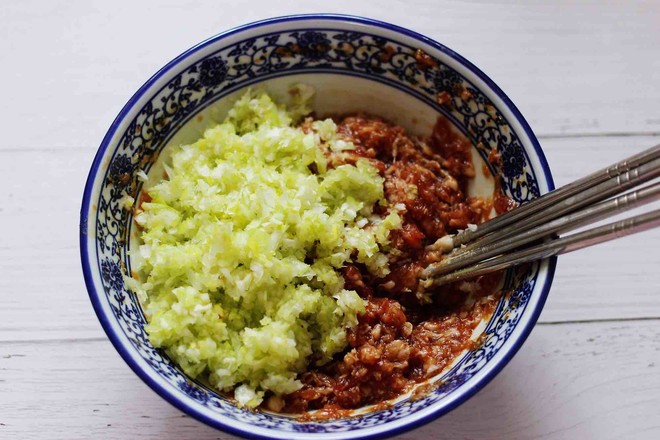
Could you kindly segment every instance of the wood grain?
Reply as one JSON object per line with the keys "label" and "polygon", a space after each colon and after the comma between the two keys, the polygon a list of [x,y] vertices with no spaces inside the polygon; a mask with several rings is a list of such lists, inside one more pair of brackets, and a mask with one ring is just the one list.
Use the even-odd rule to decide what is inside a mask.
{"label": "wood grain", "polygon": [[[292,0],[237,2],[179,0],[145,1],[27,0],[0,4],[0,82],[2,89],[0,159],[0,439],[133,439],[227,439],[234,438],[198,423],[167,404],[138,379],[122,361],[107,340],[91,308],[82,277],[78,253],[78,217],[84,181],[96,149],[117,112],[145,80],[169,60],[196,43],[223,30],[258,19],[288,14],[325,11],[368,16],[406,26],[445,43],[481,67],[515,101],[538,135],[559,186],[660,141],[660,56],[660,1],[486,1],[386,0],[357,2],[307,3]],[[660,274],[660,231],[654,231],[560,257],[554,285],[538,326],[511,364],[475,397],[445,417],[398,439],[434,438],[441,439],[655,439],[660,437]]]}
{"label": "wood grain", "polygon": [[[343,12],[394,22],[432,37],[467,57],[491,76],[515,102],[540,136],[556,136],[617,133],[660,133],[660,118],[656,104],[660,100],[658,48],[660,43],[657,21],[660,11],[659,1],[601,2],[503,2],[418,0],[412,8],[408,1],[390,0],[386,2],[337,0],[330,4],[308,4],[294,0],[239,2],[214,2],[171,0],[152,2],[61,0],[47,2],[30,0],[3,4],[0,34],[0,60],[13,68],[0,69],[0,83],[7,85],[2,97],[8,104],[2,112],[5,122],[9,118],[13,129],[4,133],[0,148],[65,148],[97,145],[122,105],[157,69],[192,45],[222,31],[253,20],[294,13]],[[38,99],[23,99],[26,93]]]}

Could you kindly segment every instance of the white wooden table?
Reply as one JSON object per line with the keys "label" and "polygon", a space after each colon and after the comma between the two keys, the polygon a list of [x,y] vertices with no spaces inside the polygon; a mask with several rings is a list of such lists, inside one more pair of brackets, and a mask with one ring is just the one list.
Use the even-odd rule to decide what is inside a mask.
{"label": "white wooden table", "polygon": [[[431,36],[463,54],[490,75],[513,98],[541,140],[558,186],[660,141],[660,2],[615,1],[601,2],[480,1],[454,2],[399,0],[364,1],[342,0],[311,6],[299,0],[237,2],[177,0],[152,2],[120,1],[24,1],[0,4],[0,74],[2,134],[0,144],[0,439],[188,439],[233,438],[189,418],[157,396],[125,365],[106,338],[92,310],[83,282],[78,255],[78,216],[83,185],[95,151],[112,119],[135,90],[160,66],[190,46],[222,30],[257,19],[293,13],[329,11],[369,16],[402,25]],[[659,230],[561,257],[553,288],[538,325],[515,359],[482,391],[451,414],[399,438],[487,439],[660,438],[660,234]]]}

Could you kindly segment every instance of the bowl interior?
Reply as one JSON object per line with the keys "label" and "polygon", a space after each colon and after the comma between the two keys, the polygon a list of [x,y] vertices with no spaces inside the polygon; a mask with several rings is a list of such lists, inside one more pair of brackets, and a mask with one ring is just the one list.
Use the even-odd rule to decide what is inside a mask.
{"label": "bowl interior", "polygon": [[[390,408],[339,421],[302,423],[286,416],[241,410],[214,391],[183,375],[161,351],[153,349],[144,330],[145,319],[137,298],[123,285],[122,272],[130,274],[132,263],[128,252],[138,238],[130,213],[119,206],[124,193],[136,197],[143,185],[137,171],[145,171],[150,179],[159,179],[169,146],[194,142],[208,126],[221,121],[235,98],[247,87],[264,88],[277,99],[286,102],[289,87],[297,82],[312,85],[317,93],[313,104],[318,116],[365,111],[390,119],[415,134],[428,134],[439,113],[446,117],[473,142],[477,177],[470,190],[473,195],[492,195],[494,180],[479,172],[486,163],[506,194],[521,204],[552,188],[552,181],[535,138],[513,105],[482,73],[449,50],[412,33],[383,24],[346,17],[276,19],[213,38],[178,58],[155,76],[130,101],[107,133],[91,171],[83,203],[81,223],[81,246],[83,266],[92,303],[108,335],[129,365],[155,390],[183,410],[215,426],[237,433],[280,438],[343,433],[344,438],[390,434],[416,425],[453,408],[493,377],[517,350],[538,317],[552,277],[554,261],[531,265],[522,270],[508,272],[504,282],[506,291],[492,317],[479,328],[487,335],[482,346],[463,355],[448,369],[433,379],[439,385],[425,397],[412,400],[404,396]],[[495,169],[485,160],[494,147],[502,154],[502,169]]]}

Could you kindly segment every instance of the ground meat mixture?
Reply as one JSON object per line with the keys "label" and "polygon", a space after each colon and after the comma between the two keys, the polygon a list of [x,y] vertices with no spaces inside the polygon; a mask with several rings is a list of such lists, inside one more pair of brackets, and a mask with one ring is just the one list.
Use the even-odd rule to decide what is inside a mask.
{"label": "ground meat mixture", "polygon": [[[273,396],[264,406],[290,413],[319,410],[312,418],[317,419],[342,417],[351,409],[388,400],[408,391],[416,384],[441,372],[464,350],[472,348],[472,334],[478,324],[492,313],[499,298],[497,289],[501,276],[495,273],[476,280],[441,287],[439,292],[419,294],[419,272],[430,263],[440,258],[439,252],[430,245],[440,238],[488,219],[492,209],[502,212],[512,208],[510,201],[498,191],[489,199],[467,197],[467,183],[475,175],[470,142],[450,128],[449,121],[439,118],[431,135],[424,139],[408,136],[402,128],[376,117],[364,115],[336,118],[339,133],[346,140],[355,143],[356,150],[333,153],[329,156],[330,167],[354,162],[360,157],[369,159],[380,171],[385,180],[385,194],[390,206],[399,210],[403,220],[402,229],[391,232],[390,274],[382,279],[375,279],[365,268],[358,265],[349,265],[343,269],[346,288],[355,290],[366,302],[366,313],[359,317],[359,325],[348,333],[349,349],[324,366],[314,368],[300,376],[304,386],[299,390],[282,398]],[[302,125],[308,129],[311,120]]]}

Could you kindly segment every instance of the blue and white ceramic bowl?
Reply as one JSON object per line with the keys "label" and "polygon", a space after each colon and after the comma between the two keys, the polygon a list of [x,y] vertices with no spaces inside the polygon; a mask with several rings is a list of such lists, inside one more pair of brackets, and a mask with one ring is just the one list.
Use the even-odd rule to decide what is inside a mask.
{"label": "blue and white ceramic bowl", "polygon": [[[539,316],[552,282],[555,259],[530,266],[524,273],[511,271],[506,278],[506,287],[512,292],[502,298],[492,318],[481,326],[486,336],[483,346],[466,354],[434,379],[439,386],[424,398],[411,401],[406,395],[386,410],[356,412],[354,417],[336,421],[304,423],[290,417],[241,409],[215,392],[187,378],[162,352],[153,348],[144,330],[145,319],[137,298],[125,287],[121,273],[132,268],[128,251],[136,239],[130,213],[120,207],[121,193],[138,194],[143,182],[136,177],[140,170],[149,173],[166,145],[195,141],[209,124],[221,120],[232,98],[248,86],[262,87],[283,100],[291,83],[308,83],[316,89],[315,109],[319,115],[364,110],[389,118],[415,133],[428,133],[438,114],[444,115],[477,146],[475,157],[485,158],[495,146],[503,157],[501,169],[491,169],[507,195],[522,203],[554,188],[551,175],[536,137],[516,107],[490,79],[467,60],[441,44],[407,29],[369,19],[332,15],[307,15],[270,19],[227,31],[195,46],[166,65],[144,84],[122,109],[103,140],[91,168],[84,192],[81,214],[80,237],[82,266],[92,304],[110,340],[130,367],[161,396],[181,410],[217,428],[247,437],[289,439],[308,438],[345,439],[386,437],[426,423],[458,406],[493,378],[520,348]],[[488,183],[480,182],[472,190],[484,191]],[[444,91],[450,101],[436,99]]]}

